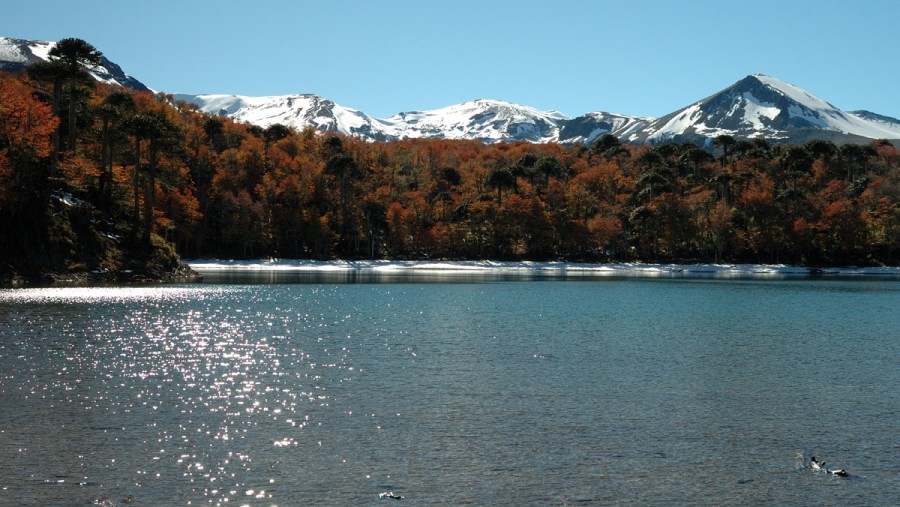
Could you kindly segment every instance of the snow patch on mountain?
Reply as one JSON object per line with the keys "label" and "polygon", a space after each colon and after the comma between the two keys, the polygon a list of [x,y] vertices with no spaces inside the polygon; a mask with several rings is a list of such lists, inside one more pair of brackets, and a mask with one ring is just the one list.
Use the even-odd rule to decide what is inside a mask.
{"label": "snow patch on mountain", "polygon": [[763,119],[764,118],[770,121],[777,117],[780,111],[774,104],[765,102],[758,99],[750,92],[745,92],[743,95],[744,102],[735,102],[735,110],[739,110],[742,105],[744,110],[744,121],[756,130],[762,130],[766,129]]}
{"label": "snow patch on mountain", "polygon": [[688,107],[672,117],[655,132],[649,138],[653,140],[663,140],[678,135],[684,134],[687,129],[693,126],[701,128],[705,128],[704,124],[699,122],[702,113],[700,109],[700,103]]}
{"label": "snow patch on mountain", "polygon": [[48,54],[54,43],[43,41],[34,41],[10,38],[4,37],[0,37],[0,68],[14,69],[23,67],[27,65],[41,61],[45,61],[49,59]]}

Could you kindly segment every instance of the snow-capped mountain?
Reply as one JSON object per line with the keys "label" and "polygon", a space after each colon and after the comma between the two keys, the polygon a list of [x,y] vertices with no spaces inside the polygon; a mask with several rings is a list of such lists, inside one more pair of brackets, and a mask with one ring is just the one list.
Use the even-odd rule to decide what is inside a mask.
{"label": "snow-capped mountain", "polygon": [[395,138],[419,138],[474,139],[490,142],[507,141],[553,142],[558,140],[560,126],[569,121],[568,117],[556,111],[541,111],[534,108],[497,100],[478,99],[443,108],[427,111],[404,112],[384,120],[393,128]]}
{"label": "snow-capped mountain", "polygon": [[358,136],[373,140],[395,140],[416,138],[476,139],[488,142],[522,140],[540,143],[557,141],[561,125],[570,120],[566,116],[554,111],[547,112],[498,100],[477,100],[430,111],[403,112],[386,119],[377,119],[357,110],[341,106],[329,100],[310,94],[264,97],[252,97],[232,95],[199,95],[177,94],[173,98],[197,105],[201,111],[230,117],[265,127],[278,123],[300,129],[311,126],[319,130]]}
{"label": "snow-capped mountain", "polygon": [[278,123],[300,130],[310,126],[318,130],[362,137],[371,140],[396,140],[420,138],[471,139],[487,142],[524,141],[537,143],[556,142],[568,144],[591,143],[603,135],[610,134],[623,138],[633,135],[654,119],[633,117],[603,112],[589,113],[573,119],[557,111],[541,111],[534,108],[498,100],[478,99],[434,110],[403,112],[385,119],[374,118],[360,111],[344,107],[324,98],[309,94],[263,97],[255,97],[232,95],[204,95],[174,94],[175,99],[196,105],[203,112],[229,117],[263,127]]}
{"label": "snow-capped mountain", "polygon": [[261,97],[216,94],[204,95],[174,94],[173,99],[196,105],[203,112],[229,117],[265,128],[274,124],[280,124],[301,130],[307,127],[312,127],[319,131],[332,132],[361,137],[373,140],[386,140],[394,138],[392,127],[355,109],[347,108],[313,94],[303,94]]}
{"label": "snow-capped mountain", "polygon": [[655,143],[669,140],[680,141],[707,141],[721,135],[728,135],[738,138],[764,137],[776,141],[802,142],[812,138],[826,138],[839,141],[861,141],[867,139],[900,139],[900,121],[865,111],[844,112],[827,102],[796,86],[762,74],[754,74],[717,93],[691,105],[650,122],[629,135],[623,136],[623,140],[640,143],[645,142]]}
{"label": "snow-capped mountain", "polygon": [[372,140],[396,140],[420,138],[471,139],[487,142],[513,141],[579,143],[589,144],[604,134],[610,133],[619,137],[630,135],[653,119],[632,117],[608,113],[591,113],[572,119],[557,111],[542,111],[534,108],[498,100],[478,99],[434,110],[403,112],[385,119],[374,118],[360,111],[344,107],[315,95],[306,94],[268,97],[254,97],[231,95],[204,95],[174,94],[175,99],[194,104],[203,112],[225,116],[264,127],[278,123],[299,129],[311,126],[320,131],[333,132],[357,136]]}
{"label": "snow-capped mountain", "polygon": [[315,96],[305,95],[278,97],[201,96],[179,95],[175,97],[200,105],[202,111],[226,115],[263,126],[280,123],[300,128],[310,125],[322,131],[333,131],[375,140],[419,138],[475,139],[487,142],[510,141],[577,143],[590,144],[603,135],[611,134],[626,142],[639,143],[656,143],[668,141],[710,143],[716,136],[727,135],[737,138],[763,137],[773,141],[801,143],[813,138],[827,139],[837,142],[865,142],[872,139],[900,139],[900,120],[865,111],[844,112],[801,88],[762,74],[754,74],[717,93],[684,108],[659,118],[642,118],[596,111],[572,119],[556,111],[545,111],[497,100],[476,100],[435,110],[401,113],[386,119],[378,119]]}
{"label": "snow-capped mountain", "polygon": [[[668,141],[688,141],[706,144],[721,134],[743,139],[761,137],[775,141],[800,143],[815,138],[844,142],[866,142],[872,139],[900,139],[900,120],[867,111],[844,112],[799,87],[762,74],[754,74],[715,94],[660,118],[645,118],[602,112],[590,112],[572,119],[556,111],[546,111],[498,100],[474,100],[434,110],[404,112],[382,120],[316,95],[304,94],[264,97],[176,94],[175,99],[195,104],[204,112],[221,115],[265,127],[278,123],[300,129],[311,127],[324,132],[335,132],[371,140],[396,140],[416,138],[474,139],[486,142],[515,141],[590,144],[603,135],[610,134],[630,143],[656,143]],[[53,43],[0,37],[0,70],[19,71],[28,65],[45,60]],[[147,90],[146,86],[123,72],[119,66],[104,57],[101,64],[89,70],[96,79],[138,90]]]}
{"label": "snow-capped mountain", "polygon": [[[49,61],[48,53],[55,43],[51,42],[0,37],[0,70],[12,72],[19,72],[29,65],[42,61]],[[103,56],[99,65],[91,67],[87,70],[96,80],[107,83],[116,84],[128,88],[140,91],[149,91],[148,87],[133,77],[125,73],[120,66]]]}

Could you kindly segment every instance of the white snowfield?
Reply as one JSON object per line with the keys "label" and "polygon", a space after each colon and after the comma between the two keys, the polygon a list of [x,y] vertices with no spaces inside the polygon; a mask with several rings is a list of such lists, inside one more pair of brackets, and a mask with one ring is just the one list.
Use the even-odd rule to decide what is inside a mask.
{"label": "white snowfield", "polygon": [[720,278],[770,278],[803,277],[812,275],[835,276],[861,276],[900,277],[900,267],[862,267],[814,268],[778,264],[774,265],[754,264],[663,264],[641,263],[579,263],[557,262],[469,261],[331,261],[267,259],[247,260],[193,259],[184,262],[200,274],[228,271],[241,272],[323,273],[355,272],[359,273],[434,274],[488,275],[493,274],[564,276],[569,277],[629,276],[638,277],[666,277],[689,276]]}

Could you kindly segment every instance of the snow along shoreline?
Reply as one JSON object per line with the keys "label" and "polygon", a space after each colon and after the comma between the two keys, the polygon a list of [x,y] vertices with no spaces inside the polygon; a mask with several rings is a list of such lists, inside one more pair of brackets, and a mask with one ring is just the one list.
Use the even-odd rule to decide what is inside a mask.
{"label": "snow along shoreline", "polygon": [[346,273],[397,274],[447,275],[452,274],[477,275],[508,274],[512,275],[592,277],[606,276],[661,277],[750,278],[775,278],[821,276],[857,276],[900,277],[900,267],[853,267],[819,268],[774,264],[665,264],[643,263],[595,263],[484,261],[398,261],[394,260],[348,261],[282,260],[278,259],[250,260],[193,259],[183,261],[197,273],[244,272],[263,272],[322,274]]}

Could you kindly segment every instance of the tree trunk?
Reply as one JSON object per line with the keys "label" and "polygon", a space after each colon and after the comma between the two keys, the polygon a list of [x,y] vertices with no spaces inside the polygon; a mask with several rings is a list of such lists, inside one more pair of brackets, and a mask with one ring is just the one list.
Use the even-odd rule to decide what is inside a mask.
{"label": "tree trunk", "polygon": [[69,95],[68,128],[69,128],[68,135],[68,144],[67,148],[74,153],[76,146],[76,88],[75,81],[71,80],[69,88]]}
{"label": "tree trunk", "polygon": [[157,143],[151,138],[149,149],[149,162],[148,166],[144,206],[144,219],[143,240],[145,244],[149,245],[154,221],[153,209],[155,198],[155,177],[157,161],[157,152],[158,150]]}
{"label": "tree trunk", "polygon": [[139,175],[141,167],[141,138],[136,136],[135,139],[135,164],[133,178],[133,215],[135,230],[139,226],[140,220],[140,209],[139,205],[140,185],[139,186],[140,179]]}
{"label": "tree trunk", "polygon": [[[50,178],[55,177],[59,158],[59,153],[61,150],[61,141],[60,130],[62,126],[60,121],[59,126],[53,131],[51,140],[52,144],[52,150],[50,162]],[[53,85],[53,95],[52,112],[58,119],[61,113],[62,89],[62,83],[60,79],[55,79]]]}

